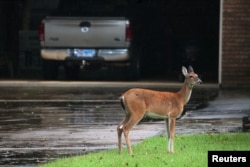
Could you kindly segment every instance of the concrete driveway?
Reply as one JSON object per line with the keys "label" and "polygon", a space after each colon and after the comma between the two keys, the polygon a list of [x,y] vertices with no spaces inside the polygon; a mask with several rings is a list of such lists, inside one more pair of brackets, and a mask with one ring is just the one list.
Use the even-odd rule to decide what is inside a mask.
{"label": "concrete driveway", "polygon": [[[52,82],[30,81],[1,81],[0,84],[1,91],[0,96],[0,141],[0,156],[1,160],[0,165],[4,166],[9,165],[27,165],[31,166],[64,156],[68,156],[78,154],[83,154],[88,152],[112,148],[116,148],[117,143],[116,128],[117,124],[121,121],[124,115],[119,103],[118,98],[122,92],[130,88],[137,87],[168,91],[176,91],[181,87],[182,83],[149,82],[144,81],[138,82]],[[217,84],[204,84],[194,89],[190,102],[186,107],[186,113],[181,119],[177,121],[176,130],[176,134],[205,133],[234,132],[240,131],[242,117],[250,114],[250,92],[245,90],[241,91],[237,90],[219,90]],[[133,144],[139,142],[147,137],[164,133],[164,121],[157,121],[147,120],[142,122],[133,129],[131,133],[131,139]]]}

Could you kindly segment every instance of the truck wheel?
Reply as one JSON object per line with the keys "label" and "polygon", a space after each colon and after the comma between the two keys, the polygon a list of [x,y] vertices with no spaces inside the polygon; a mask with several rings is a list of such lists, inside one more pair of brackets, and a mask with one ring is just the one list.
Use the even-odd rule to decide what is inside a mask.
{"label": "truck wheel", "polygon": [[57,61],[47,60],[43,60],[43,78],[46,80],[56,80],[58,76],[58,72],[59,62]]}

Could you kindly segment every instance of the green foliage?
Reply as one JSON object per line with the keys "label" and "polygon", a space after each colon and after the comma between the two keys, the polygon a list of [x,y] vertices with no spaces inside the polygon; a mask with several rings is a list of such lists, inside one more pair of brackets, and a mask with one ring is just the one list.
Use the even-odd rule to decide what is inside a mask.
{"label": "green foliage", "polygon": [[171,154],[167,153],[166,149],[167,141],[166,137],[159,136],[147,139],[146,139],[141,143],[133,146],[134,155],[130,156],[125,148],[120,156],[117,149],[113,150],[101,151],[101,152],[67,158],[59,159],[53,162],[44,165],[41,167],[69,167],[67,166],[76,167],[123,167],[150,167],[155,166],[159,167],[163,166],[174,167],[184,167],[207,166],[207,152],[210,150],[250,150],[250,133],[238,133],[234,134],[206,134],[184,135],[177,135],[175,138],[175,153]]}

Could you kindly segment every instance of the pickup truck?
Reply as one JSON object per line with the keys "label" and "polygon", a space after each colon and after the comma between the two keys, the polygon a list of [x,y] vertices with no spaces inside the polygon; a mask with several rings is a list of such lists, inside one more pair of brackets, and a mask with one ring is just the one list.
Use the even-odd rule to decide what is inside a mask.
{"label": "pickup truck", "polygon": [[124,17],[57,17],[46,17],[39,26],[39,35],[41,47],[40,53],[43,60],[43,74],[45,79],[53,80],[57,79],[59,66],[63,65],[65,69],[66,79],[77,79],[79,70],[84,69],[86,70],[99,68],[104,66],[115,67],[119,67],[124,66],[126,78],[133,79],[138,78],[140,69],[139,63],[139,59],[131,54],[130,49],[130,43],[132,39],[132,33],[129,20]]}

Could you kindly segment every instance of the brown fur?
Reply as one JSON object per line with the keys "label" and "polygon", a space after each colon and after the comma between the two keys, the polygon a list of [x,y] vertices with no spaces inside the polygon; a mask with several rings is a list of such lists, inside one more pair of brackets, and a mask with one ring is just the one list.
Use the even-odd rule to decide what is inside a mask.
{"label": "brown fur", "polygon": [[145,115],[152,117],[163,118],[166,122],[166,127],[168,139],[168,152],[174,152],[174,145],[175,123],[176,119],[183,111],[184,106],[188,101],[191,95],[192,89],[195,84],[201,83],[201,81],[198,77],[198,75],[194,73],[192,67],[189,67],[189,73],[187,73],[187,69],[184,67],[182,67],[182,71],[185,78],[184,84],[180,91],[176,92],[177,93],[171,92],[163,92],[145,89],[137,88],[131,89],[124,93],[121,97],[121,102],[123,107],[125,111],[125,117],[123,121],[117,126],[119,154],[122,149],[121,136],[123,132],[124,134],[129,153],[132,154],[132,150],[129,137],[129,133],[133,126],[137,124]]}

